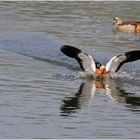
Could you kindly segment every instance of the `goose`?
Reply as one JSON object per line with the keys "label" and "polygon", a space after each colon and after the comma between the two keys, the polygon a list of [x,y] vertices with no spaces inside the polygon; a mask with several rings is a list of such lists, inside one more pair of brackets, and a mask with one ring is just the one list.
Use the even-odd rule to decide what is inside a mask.
{"label": "goose", "polygon": [[137,50],[126,52],[122,54],[117,55],[113,57],[107,62],[106,66],[102,65],[100,62],[93,58],[88,54],[77,48],[69,45],[65,45],[60,48],[60,51],[70,58],[74,58],[79,63],[80,67],[85,73],[87,76],[90,75],[94,76],[95,77],[103,77],[109,75],[111,73],[116,73],[120,69],[122,65],[126,63],[135,61],[140,59],[140,50]]}
{"label": "goose", "polygon": [[125,21],[123,22],[119,17],[115,17],[113,20],[113,24],[116,31],[124,32],[133,33],[140,33],[140,22],[136,21],[131,20],[133,21]]}

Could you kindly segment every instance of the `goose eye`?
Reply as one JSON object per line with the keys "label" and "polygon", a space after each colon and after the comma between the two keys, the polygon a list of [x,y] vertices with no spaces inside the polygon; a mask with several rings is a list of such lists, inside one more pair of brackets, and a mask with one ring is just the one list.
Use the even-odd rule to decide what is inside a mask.
{"label": "goose eye", "polygon": [[101,65],[99,62],[96,62],[95,66],[96,64],[96,68],[100,69]]}

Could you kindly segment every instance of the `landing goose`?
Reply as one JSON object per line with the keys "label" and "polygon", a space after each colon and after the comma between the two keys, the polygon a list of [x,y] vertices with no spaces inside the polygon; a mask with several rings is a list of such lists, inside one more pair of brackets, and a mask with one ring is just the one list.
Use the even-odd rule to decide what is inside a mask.
{"label": "landing goose", "polygon": [[120,69],[122,65],[126,63],[135,61],[140,59],[140,50],[136,50],[132,51],[117,55],[113,57],[107,62],[106,66],[103,66],[100,62],[93,58],[89,54],[82,52],[83,51],[75,47],[67,45],[65,45],[60,48],[61,52],[62,52],[67,56],[71,58],[72,58],[76,59],[79,64],[81,69],[87,74],[85,75],[92,75],[96,77],[103,77],[111,73],[115,73]]}

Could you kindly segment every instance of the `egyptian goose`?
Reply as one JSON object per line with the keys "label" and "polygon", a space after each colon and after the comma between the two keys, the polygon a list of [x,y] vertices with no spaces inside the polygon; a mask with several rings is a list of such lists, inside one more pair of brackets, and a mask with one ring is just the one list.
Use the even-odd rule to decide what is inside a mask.
{"label": "egyptian goose", "polygon": [[101,65],[101,63],[91,57],[90,55],[83,52],[79,49],[68,45],[65,45],[60,48],[61,52],[62,52],[67,56],[68,56],[77,60],[80,66],[80,68],[84,71],[87,76],[90,75],[94,76],[95,77],[103,77],[109,74],[110,73],[115,73],[119,70],[122,65],[128,62],[130,62],[135,61],[140,59],[140,50],[138,50],[127,52],[123,54],[118,55],[113,57],[107,62],[106,66]]}
{"label": "egyptian goose", "polygon": [[126,21],[122,22],[122,21],[119,17],[115,17],[113,20],[113,24],[116,31],[124,32],[133,33],[140,33],[140,22],[136,21]]}

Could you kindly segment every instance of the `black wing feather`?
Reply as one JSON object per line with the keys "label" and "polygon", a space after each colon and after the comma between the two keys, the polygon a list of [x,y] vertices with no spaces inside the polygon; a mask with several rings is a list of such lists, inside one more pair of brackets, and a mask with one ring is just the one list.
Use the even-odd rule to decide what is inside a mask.
{"label": "black wing feather", "polygon": [[126,61],[125,59],[124,63],[135,61],[140,59],[140,50],[137,50],[128,52],[125,53],[126,57]]}
{"label": "black wing feather", "polygon": [[62,52],[66,55],[72,58],[73,58],[77,59],[78,55],[78,54],[82,52],[80,49],[67,45],[63,45],[65,46],[62,46],[60,50],[62,51],[60,52]]}
{"label": "black wing feather", "polygon": [[95,62],[91,56],[85,53],[83,53],[80,49],[67,45],[63,45],[65,46],[62,46],[60,50],[66,55],[72,58],[75,58],[78,62],[82,70],[87,72],[88,70],[88,73],[95,71]]}
{"label": "black wing feather", "polygon": [[84,71],[83,64],[82,66],[82,61],[78,56],[78,54],[82,52],[81,50],[72,46],[67,45],[63,45],[65,46],[62,46],[60,50],[62,51],[60,52],[62,52],[67,56],[73,58],[75,58],[78,62],[82,70]]}

